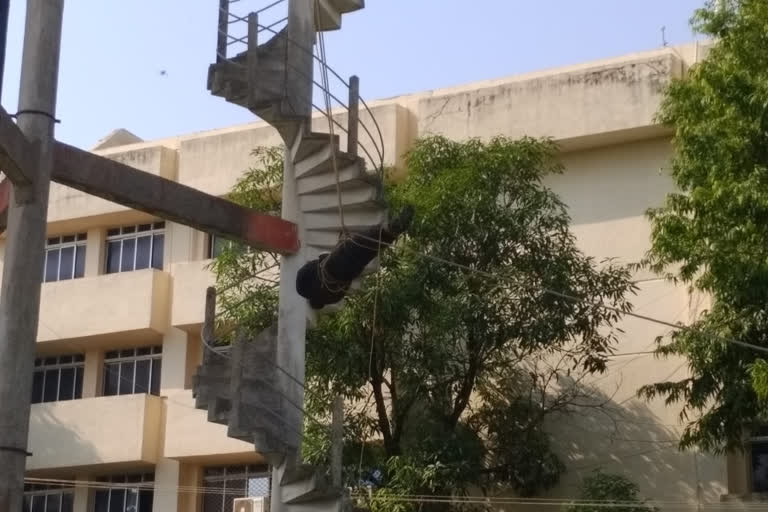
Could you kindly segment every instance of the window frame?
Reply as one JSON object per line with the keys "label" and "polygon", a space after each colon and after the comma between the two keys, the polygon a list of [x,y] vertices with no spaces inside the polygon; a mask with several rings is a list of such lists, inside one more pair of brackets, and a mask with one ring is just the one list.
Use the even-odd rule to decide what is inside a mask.
{"label": "window frame", "polygon": [[69,496],[70,512],[74,511],[74,493],[75,489],[72,487],[49,486],[34,484],[24,484],[24,496],[22,508],[22,512],[32,512],[34,503],[36,497],[46,497],[42,508],[48,512],[48,505],[47,507],[48,496],[55,495],[59,496],[59,505],[58,510],[53,512],[66,512],[64,505],[64,495]]}
{"label": "window frame", "polygon": [[[206,490],[206,495],[203,500],[201,512],[226,512],[227,499],[232,500],[243,497],[269,496],[272,485],[270,466],[251,464],[240,465],[229,465],[203,466],[202,477],[203,486]],[[266,480],[265,494],[250,494],[249,479],[259,479],[260,477]],[[244,495],[239,495],[227,489],[227,481],[241,480],[245,482]],[[206,500],[215,497],[220,498],[218,510],[206,510]],[[220,474],[208,474],[215,471]]]}
{"label": "window frame", "polygon": [[[84,277],[85,269],[85,260],[87,256],[87,232],[80,232],[80,233],[47,237],[45,244],[45,253],[43,269],[43,282],[56,282],[80,278]],[[61,277],[61,251],[69,248],[73,248],[72,266],[72,277],[64,278]],[[47,279],[48,261],[49,253],[58,252],[58,260],[56,266],[56,279]],[[82,275],[77,275],[77,256],[82,251],[83,255],[83,264]],[[74,239],[65,242],[64,239],[70,237]]]}
{"label": "window frame", "polygon": [[[221,252],[225,249],[231,248],[235,242],[230,239],[223,237],[218,236],[214,234],[208,234],[208,241],[206,249],[206,255],[207,259],[216,259]],[[216,246],[217,242],[222,244],[217,255],[216,251]],[[251,249],[246,246],[246,250]]]}
{"label": "window frame", "polygon": [[750,493],[755,494],[768,494],[768,477],[766,477],[763,490],[757,490],[755,486],[755,463],[754,446],[757,445],[768,447],[768,437],[765,432],[761,432],[762,435],[754,435],[749,438],[749,451],[748,455],[749,481],[748,479]]}
{"label": "window frame", "polygon": [[[155,477],[154,473],[128,473],[97,478],[98,481],[106,484],[106,488],[102,488],[96,489],[93,498],[93,512],[109,512],[112,508],[112,503],[113,493],[122,491],[122,497],[123,503],[120,512],[127,512],[128,491],[136,492],[137,500],[133,510],[140,511],[142,493],[151,492],[151,501],[149,510],[151,510],[154,503]],[[107,494],[106,508],[102,509],[98,508],[100,496],[103,492]],[[114,483],[114,487],[108,485]],[[131,483],[131,479],[136,480]],[[151,483],[151,487],[147,486]],[[133,486],[130,484],[138,484]]]}
{"label": "window frame", "polygon": [[[104,270],[104,274],[114,274],[126,272],[136,271],[138,239],[148,236],[150,240],[148,259],[148,266],[137,270],[153,269],[163,270],[165,256],[163,248],[159,265],[154,262],[156,237],[161,236],[163,237],[162,241],[163,247],[165,242],[166,222],[162,220],[150,222],[119,226],[108,229],[105,239]],[[133,257],[132,265],[130,269],[123,270],[123,253],[126,240],[134,240]],[[120,242],[120,246],[119,257],[117,263],[117,270],[110,272],[110,244]]]}
{"label": "window frame", "polygon": [[[82,399],[83,383],[84,378],[85,360],[84,354],[70,354],[66,355],[43,357],[36,357],[33,369],[33,382],[31,404],[36,404],[75,400]],[[61,378],[62,370],[74,369],[72,398],[61,398]],[[48,374],[56,371],[56,399],[52,400],[45,400],[45,385],[48,378]],[[34,393],[35,389],[34,382],[35,374],[42,373],[43,377],[41,388],[40,401],[36,400]],[[50,363],[46,363],[46,359],[56,358],[56,362]],[[62,358],[72,358],[71,362],[61,362]],[[79,386],[78,385],[78,376],[80,377]]]}
{"label": "window frame", "polygon": [[[103,363],[102,396],[120,396],[134,394],[147,394],[159,396],[160,392],[160,384],[162,376],[162,345],[151,345],[110,351],[105,354]],[[150,361],[148,372],[148,381],[146,389],[137,391],[136,375],[137,371],[137,362],[146,360]],[[121,382],[124,378],[128,379],[128,377],[123,377],[122,373],[123,363],[133,362],[133,371],[130,378],[131,384],[131,392],[127,393],[121,393]],[[109,366],[117,366],[117,388],[115,393],[109,393],[107,388],[108,384]],[[157,372],[157,388],[153,392],[153,370],[157,364],[159,366]],[[150,349],[148,354],[139,354],[140,350]],[[128,350],[132,351],[132,355],[123,355]],[[108,356],[113,353],[118,353],[114,356]]]}

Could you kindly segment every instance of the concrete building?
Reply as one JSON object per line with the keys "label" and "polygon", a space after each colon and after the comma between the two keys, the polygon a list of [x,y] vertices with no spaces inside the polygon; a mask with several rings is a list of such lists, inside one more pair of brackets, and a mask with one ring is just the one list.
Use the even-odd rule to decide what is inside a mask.
{"label": "concrete building", "polygon": [[[62,511],[229,512],[233,497],[266,492],[269,479],[261,457],[246,443],[226,437],[226,427],[206,422],[206,412],[194,409],[191,378],[201,358],[200,339],[205,290],[213,281],[207,267],[213,244],[208,235],[54,184],[48,214],[48,232],[29,445],[28,477],[82,482],[75,489],[68,485],[29,485],[30,510]],[[371,108],[383,132],[387,163],[402,171],[402,155],[417,136],[435,132],[454,138],[531,135],[553,137],[560,143],[565,172],[547,181],[569,206],[580,248],[596,258],[615,257],[626,263],[638,261],[649,247],[645,208],[659,204],[673,185],[665,168],[671,153],[669,132],[653,122],[663,86],[705,55],[706,47],[690,44],[552,70],[371,102]],[[582,476],[597,467],[626,473],[639,483],[645,496],[664,502],[711,502],[764,489],[768,478],[759,438],[754,455],[718,458],[676,451],[675,442],[681,431],[677,409],[634,399],[636,389],[644,384],[685,374],[683,361],[661,361],[644,354],[612,359],[608,373],[594,382],[623,413],[616,419],[595,413],[552,424],[552,434],[569,470],[551,496],[572,496]],[[280,143],[277,133],[263,122],[147,142],[122,129],[100,141],[95,152],[209,193],[224,195],[250,163],[251,149]],[[638,274],[640,291],[634,301],[637,312],[671,321],[689,321],[705,301],[647,274]],[[619,352],[646,352],[664,328],[635,319],[627,320]]]}

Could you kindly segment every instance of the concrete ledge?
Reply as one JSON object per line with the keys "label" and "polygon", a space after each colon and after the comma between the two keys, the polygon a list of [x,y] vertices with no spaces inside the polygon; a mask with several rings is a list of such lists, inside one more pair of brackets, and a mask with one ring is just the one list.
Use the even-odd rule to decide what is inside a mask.
{"label": "concrete ledge", "polygon": [[551,73],[515,78],[486,87],[419,98],[417,108],[419,136],[434,133],[461,140],[473,137],[488,138],[501,134],[515,138],[527,135],[537,137],[552,137],[557,140],[578,140],[578,148],[590,147],[589,137],[655,126],[654,118],[665,86],[674,78],[682,76],[684,62],[669,50],[567,71],[555,70]]}
{"label": "concrete ledge", "polygon": [[215,279],[211,271],[206,268],[212,260],[202,260],[175,264],[171,265],[173,297],[171,311],[171,326],[186,330],[195,335],[199,335],[204,318],[205,296],[207,287],[215,285]]}
{"label": "concrete ledge", "polygon": [[103,397],[33,405],[31,411],[29,441],[30,450],[34,455],[27,460],[27,470],[78,468],[106,464],[156,464],[159,455],[163,402],[162,398],[142,394],[109,397]]}
{"label": "concrete ledge", "polygon": [[104,275],[43,284],[41,298],[41,309],[38,336],[39,350],[52,350],[62,343],[66,344],[73,341],[81,341],[81,348],[90,350],[109,346],[114,347],[116,343],[132,344],[139,340],[150,342],[160,340],[168,325],[170,290],[170,275],[154,269],[147,269],[138,271]]}

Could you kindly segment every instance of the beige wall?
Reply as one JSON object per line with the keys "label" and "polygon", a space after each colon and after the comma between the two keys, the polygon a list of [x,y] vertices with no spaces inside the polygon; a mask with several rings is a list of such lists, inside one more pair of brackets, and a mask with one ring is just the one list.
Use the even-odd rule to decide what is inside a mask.
{"label": "beige wall", "polygon": [[[126,207],[98,198],[59,184],[52,184],[50,194],[48,214],[49,233],[59,233],[86,229],[89,227],[125,221],[130,217],[137,219],[147,218],[144,214],[133,213]],[[145,171],[169,179],[176,179],[177,155],[173,149],[159,145],[135,144],[130,149],[118,148],[98,152],[102,155]]]}
{"label": "beige wall", "polygon": [[[190,379],[200,358],[199,330],[202,322],[205,288],[213,283],[204,255],[207,235],[167,222],[164,272],[145,271],[103,276],[104,231],[111,226],[149,219],[146,215],[58,186],[51,191],[50,233],[88,230],[86,278],[44,285],[38,343],[41,353],[87,351],[84,396],[92,397],[100,391],[104,349],[163,341],[163,399],[139,396],[100,398],[33,406],[31,470],[54,469],[68,465],[96,473],[122,464],[156,464],[157,480],[172,486],[176,482],[199,482],[201,465],[262,461],[249,444],[226,437],[226,427],[207,422],[206,412],[194,409]],[[580,249],[594,258],[615,257],[619,263],[637,262],[648,248],[649,227],[644,215],[645,208],[659,205],[672,186],[667,167],[671,151],[668,133],[652,122],[663,86],[682,73],[705,52],[696,44],[520,76],[370,102],[383,133],[386,163],[403,169],[402,157],[416,136],[437,132],[453,138],[532,135],[554,137],[561,145],[564,174],[548,177],[545,182],[567,203]],[[701,456],[677,452],[673,445],[681,430],[677,408],[636,400],[636,388],[649,382],[685,376],[686,366],[677,360],[658,360],[647,354],[613,358],[608,372],[588,383],[605,396],[609,414],[591,413],[552,422],[549,427],[569,470],[553,496],[571,496],[579,479],[595,466],[626,473],[639,483],[645,494],[660,499],[694,502],[699,485],[704,499],[715,501],[727,491],[726,460]],[[249,152],[257,146],[274,146],[280,142],[275,131],[261,122],[214,131],[112,147],[100,153],[216,195],[225,195],[243,171],[255,163]],[[703,306],[703,301],[646,273],[638,273],[639,291],[633,302],[638,313],[687,323]],[[618,352],[646,351],[665,329],[633,318],[624,321]],[[194,504],[191,497],[163,504],[171,510]],[[315,131],[328,130],[322,117],[313,121]],[[730,467],[743,467],[743,461],[730,460]],[[743,487],[731,474],[732,487]]]}
{"label": "beige wall", "polygon": [[206,289],[214,284],[214,278],[208,267],[212,260],[201,260],[174,264],[171,269],[173,277],[173,295],[174,299],[171,311],[171,324],[176,327],[190,330],[199,334],[199,326],[204,316],[205,296]]}

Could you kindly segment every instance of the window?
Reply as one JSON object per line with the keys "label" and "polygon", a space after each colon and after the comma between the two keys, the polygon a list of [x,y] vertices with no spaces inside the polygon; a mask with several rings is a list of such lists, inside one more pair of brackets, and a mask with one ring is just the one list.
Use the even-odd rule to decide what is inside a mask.
{"label": "window", "polygon": [[73,512],[74,490],[70,488],[63,488],[60,486],[49,486],[25,484],[22,512]]}
{"label": "window", "polygon": [[160,383],[162,346],[153,346],[106,352],[105,357],[104,386],[104,396],[148,393],[159,396]]}
{"label": "window", "polygon": [[150,268],[163,269],[164,234],[165,222],[155,222],[151,223],[114,228],[107,231],[106,273],[116,273]]}
{"label": "window", "polygon": [[120,475],[109,477],[101,478],[97,481],[109,484],[115,484],[114,488],[96,490],[94,494],[94,503],[93,512],[151,512],[153,503],[154,474],[144,474]]}
{"label": "window", "polygon": [[87,236],[84,232],[76,235],[59,236],[46,239],[46,252],[43,281],[50,282],[83,277],[85,266],[86,242]]}
{"label": "window", "polygon": [[82,387],[84,367],[84,358],[82,354],[53,357],[37,358],[34,364],[33,386],[31,403],[35,404],[46,402],[63,401],[82,398]]}
{"label": "window", "polygon": [[238,466],[216,467],[204,468],[203,487],[207,490],[203,499],[203,512],[228,512],[233,510],[234,498],[268,496],[270,492],[270,476],[268,466],[240,465]]}
{"label": "window", "polygon": [[754,435],[751,439],[751,459],[752,481],[752,491],[758,493],[768,492],[768,427],[763,427],[756,430]]}
{"label": "window", "polygon": [[213,235],[209,235],[209,242],[207,250],[207,255],[209,259],[214,259],[218,257],[222,252],[231,242],[223,238],[212,234]]}

